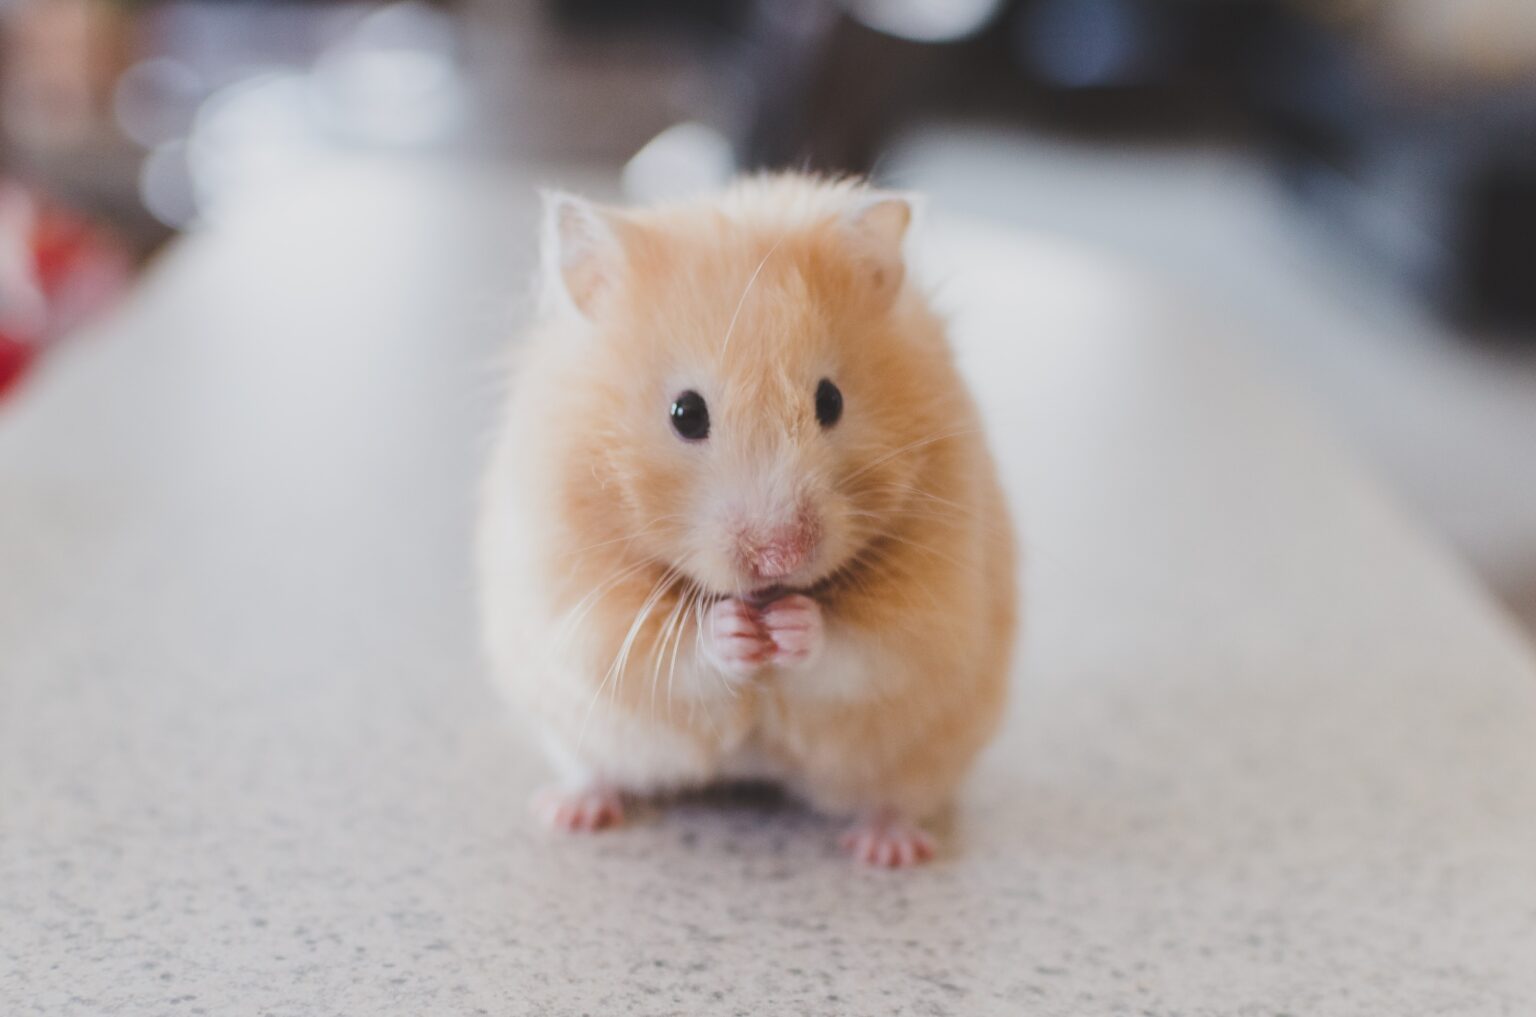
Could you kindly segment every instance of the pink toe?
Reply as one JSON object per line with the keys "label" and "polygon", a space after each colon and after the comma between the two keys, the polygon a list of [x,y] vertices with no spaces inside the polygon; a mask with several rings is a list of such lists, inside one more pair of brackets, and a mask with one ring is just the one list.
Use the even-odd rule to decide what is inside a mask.
{"label": "pink toe", "polygon": [[623,818],[622,804],[617,795],[610,791],[589,788],[572,791],[560,789],[547,789],[536,794],[531,804],[535,815],[549,828],[567,832],[583,832],[594,831],[618,824]]}
{"label": "pink toe", "polygon": [[865,864],[888,868],[901,868],[913,866],[932,859],[935,853],[934,841],[926,832],[915,826],[887,820],[877,820],[858,825],[843,835],[838,842],[855,859]]}

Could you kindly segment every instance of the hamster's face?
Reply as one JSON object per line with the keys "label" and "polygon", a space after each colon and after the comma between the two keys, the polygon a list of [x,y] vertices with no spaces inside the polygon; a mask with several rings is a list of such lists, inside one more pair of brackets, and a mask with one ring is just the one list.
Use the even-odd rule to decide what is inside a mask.
{"label": "hamster's face", "polygon": [[567,264],[567,284],[592,328],[573,398],[584,431],[591,476],[572,477],[618,514],[635,547],[711,593],[765,599],[778,591],[810,588],[872,552],[911,496],[922,441],[943,432],[942,408],[932,396],[948,368],[895,317],[901,281],[900,239],[908,208],[868,208],[858,223],[835,216],[816,226],[775,233],[745,229],[721,213],[619,224],[608,255],[622,260],[605,268],[594,294]]}

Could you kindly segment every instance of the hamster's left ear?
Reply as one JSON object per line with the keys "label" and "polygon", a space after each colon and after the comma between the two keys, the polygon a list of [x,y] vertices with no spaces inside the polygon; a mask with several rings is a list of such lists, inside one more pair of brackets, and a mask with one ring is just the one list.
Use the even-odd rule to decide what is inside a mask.
{"label": "hamster's left ear", "polygon": [[544,218],[542,239],[543,297],[547,305],[560,303],[563,296],[581,316],[590,317],[596,304],[624,269],[624,253],[620,235],[622,214],[564,192],[544,191]]}
{"label": "hamster's left ear", "polygon": [[853,240],[860,268],[882,309],[889,306],[900,292],[905,274],[905,265],[902,249],[903,241],[914,217],[917,199],[915,195],[888,191],[871,191],[845,214],[844,221]]}

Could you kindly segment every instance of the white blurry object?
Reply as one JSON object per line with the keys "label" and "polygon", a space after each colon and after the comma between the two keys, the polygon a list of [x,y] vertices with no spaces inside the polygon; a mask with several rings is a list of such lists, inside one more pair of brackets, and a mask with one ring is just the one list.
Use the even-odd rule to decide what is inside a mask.
{"label": "white blurry object", "polygon": [[723,185],[736,170],[736,162],[729,140],[717,130],[699,122],[682,122],[666,129],[644,145],[624,166],[622,180],[624,192],[634,202],[649,202],[686,197]]}
{"label": "white blurry object", "polygon": [[464,120],[468,96],[456,68],[453,29],[445,15],[421,3],[408,2],[385,7],[365,17],[351,33],[319,58],[311,76],[311,98],[319,119],[329,130],[349,140],[388,145],[417,145],[441,140]]}
{"label": "white blurry object", "polygon": [[156,59],[134,67],[116,94],[116,113],[125,133],[152,149],[140,169],[140,198],[156,219],[181,229],[256,197],[280,190],[340,140],[398,147],[437,141],[463,120],[464,90],[454,66],[452,28],[444,16],[419,3],[401,3],[370,13],[343,39],[324,53],[309,73],[292,67],[263,69],[219,89],[193,108],[203,85],[194,71],[175,61]]}
{"label": "white blurry object", "polygon": [[294,71],[271,71],[229,86],[212,95],[198,112],[186,149],[187,166],[199,215],[216,215],[229,204],[284,187],[314,161],[326,143],[311,112],[306,76]]}
{"label": "white blurry object", "polygon": [[147,211],[159,221],[172,228],[183,229],[192,225],[197,217],[198,207],[188,160],[188,144],[181,140],[171,140],[155,146],[146,156],[140,167],[138,182],[140,200]]}
{"label": "white blurry object", "polygon": [[881,32],[920,42],[950,42],[965,38],[978,32],[990,23],[1000,8],[999,0],[847,0],[848,12],[859,21]]}

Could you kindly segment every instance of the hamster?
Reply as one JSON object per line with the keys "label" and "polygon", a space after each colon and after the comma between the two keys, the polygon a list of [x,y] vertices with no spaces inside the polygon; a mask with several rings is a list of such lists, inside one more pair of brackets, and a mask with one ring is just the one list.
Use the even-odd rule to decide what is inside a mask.
{"label": "hamster", "polygon": [[1001,719],[1016,617],[1015,552],[1011,523],[973,401],[955,368],[943,326],[905,272],[902,245],[914,209],[905,195],[791,173],[750,178],[703,199],[639,210],[606,209],[565,194],[546,195],[541,304],[513,371],[510,394],[483,480],[478,557],[484,642],[498,682],[540,735],[560,782],[535,798],[535,811],[557,829],[594,830],[622,822],[626,801],[736,778],[773,779],[819,811],[853,820],[841,845],[863,863],[903,867],[932,857],[936,843],[920,824],[945,803]]}

